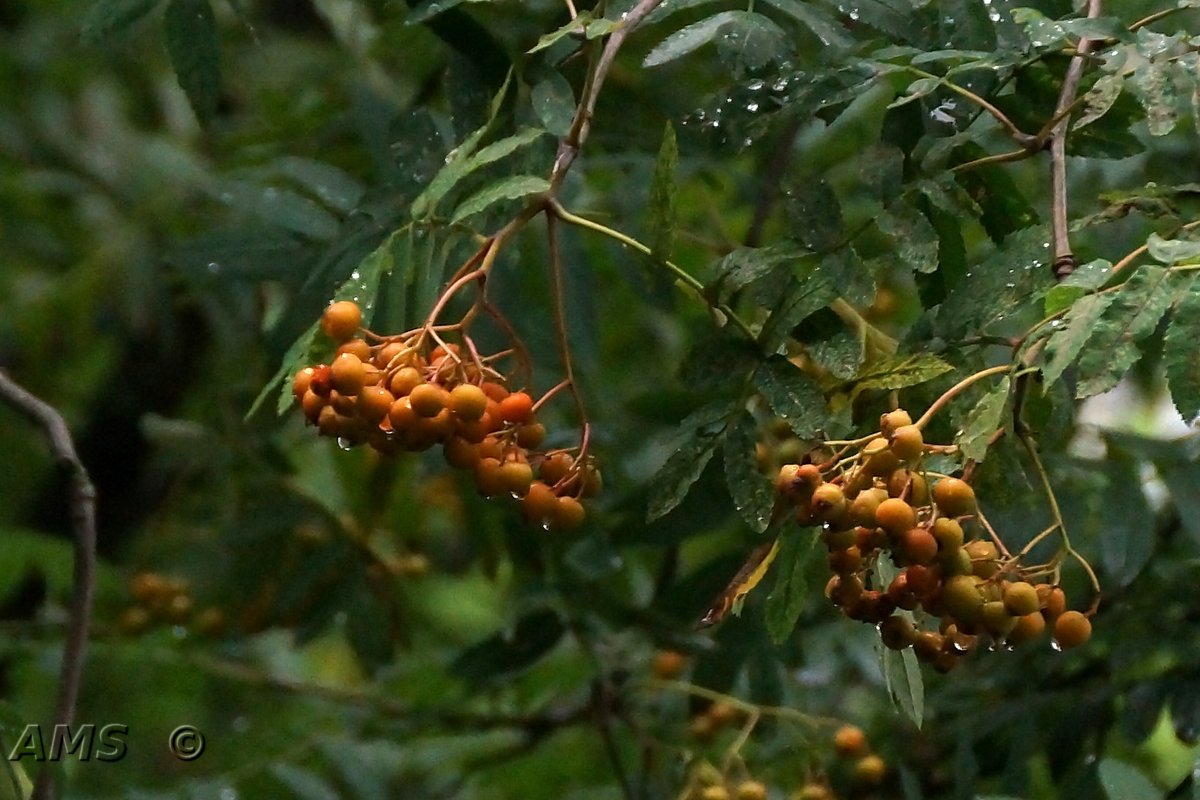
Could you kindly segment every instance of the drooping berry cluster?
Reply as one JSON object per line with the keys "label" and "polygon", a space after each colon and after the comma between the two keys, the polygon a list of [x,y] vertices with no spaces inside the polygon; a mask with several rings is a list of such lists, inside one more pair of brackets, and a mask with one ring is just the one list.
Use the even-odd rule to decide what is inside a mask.
{"label": "drooping berry cluster", "polygon": [[[930,476],[921,466],[927,448],[921,430],[903,409],[883,415],[879,435],[868,439],[857,453],[824,469],[816,464],[784,465],[778,475],[776,489],[795,506],[797,519],[804,525],[820,525],[832,573],[825,594],[850,618],[877,625],[884,645],[897,651],[911,646],[918,658],[946,672],[982,638],[1014,646],[1038,639],[1049,626],[1058,647],[1075,647],[1089,639],[1092,625],[1085,614],[1067,610],[1064,590],[1049,583],[1033,583],[1037,576],[1056,574],[1044,566],[1024,567],[1019,556],[1010,556],[981,524],[973,488],[960,478]],[[885,584],[881,577],[885,558],[898,572]],[[923,616],[932,622],[927,628],[921,624]]]}
{"label": "drooping berry cluster", "polygon": [[308,422],[346,447],[365,443],[383,455],[421,451],[440,445],[448,464],[472,473],[477,489],[485,496],[510,496],[519,500],[523,517],[548,528],[572,529],[582,524],[586,513],[579,499],[594,496],[601,488],[601,475],[588,456],[577,457],[567,450],[539,451],[547,432],[536,416],[537,405],[527,391],[510,391],[507,377],[492,366],[496,358],[481,358],[469,337],[462,333],[460,345],[431,335],[429,327],[405,335],[361,338],[361,309],[349,300],[331,303],[321,319],[322,330],[340,345],[332,362],[303,368],[295,375],[291,389]]}

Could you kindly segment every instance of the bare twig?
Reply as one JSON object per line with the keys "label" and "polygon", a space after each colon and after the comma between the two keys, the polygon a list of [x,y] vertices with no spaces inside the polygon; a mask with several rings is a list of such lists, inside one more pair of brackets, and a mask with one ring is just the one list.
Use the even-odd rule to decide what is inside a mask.
{"label": "bare twig", "polygon": [[[1056,278],[1061,281],[1073,272],[1076,266],[1076,259],[1071,249],[1068,228],[1065,146],[1070,120],[1070,108],[1074,105],[1083,71],[1085,60],[1092,47],[1092,41],[1086,38],[1080,38],[1076,54],[1070,62],[1062,87],[1054,116],[1059,119],[1051,135],[1052,232],[1054,243],[1054,255],[1053,268]],[[1100,0],[1088,0],[1087,18],[1094,18],[1100,15]]]}
{"label": "bare twig", "polygon": [[590,129],[590,124],[600,90],[618,52],[627,37],[663,0],[640,0],[623,18],[621,26],[614,31],[608,39],[596,65],[591,71],[569,132],[560,143],[551,175],[551,194],[557,191],[586,139]]}
{"label": "bare twig", "polygon": [[[68,426],[58,411],[14,382],[4,370],[0,370],[0,400],[20,413],[42,430],[57,464],[71,478],[70,507],[74,546],[73,586],[70,609],[70,620],[65,641],[53,725],[69,725],[73,722],[85,658],[93,596],[96,553],[95,491],[85,467],[79,458]],[[43,768],[38,774],[32,795],[33,800],[49,800],[56,795],[54,773],[50,768]]]}

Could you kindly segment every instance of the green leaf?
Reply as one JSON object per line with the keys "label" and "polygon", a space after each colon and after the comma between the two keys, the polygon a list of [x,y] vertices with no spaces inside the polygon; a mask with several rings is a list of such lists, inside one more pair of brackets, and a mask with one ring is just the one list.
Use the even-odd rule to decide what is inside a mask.
{"label": "green leaf", "polygon": [[777,644],[781,644],[789,638],[808,598],[807,585],[807,569],[814,553],[818,552],[816,545],[818,538],[816,530],[797,527],[789,523],[779,534],[779,551],[775,559],[774,570],[776,577],[774,585],[765,605],[765,618],[767,630],[772,640]]}
{"label": "green leaf", "polygon": [[797,436],[804,438],[811,437],[820,431],[827,416],[827,407],[824,395],[815,380],[781,355],[773,355],[756,370],[754,378],[757,389],[773,411],[787,422]]}
{"label": "green leaf", "polygon": [[951,291],[937,311],[937,328],[941,336],[949,340],[956,340],[979,333],[1023,307],[1029,307],[1040,299],[1042,290],[1054,282],[1049,265],[1048,231],[1043,225],[1023,229],[1009,235],[999,247],[980,263],[969,267],[966,275]]}
{"label": "green leaf", "polygon": [[731,12],[735,15],[722,25],[716,39],[719,56],[739,75],[745,70],[758,70],[770,63],[781,59],[789,50],[789,36],[781,27],[768,17],[754,12]]}
{"label": "green leaf", "polygon": [[785,242],[761,248],[737,247],[721,258],[717,264],[715,270],[717,276],[713,283],[724,293],[732,293],[767,275],[777,267],[790,261],[798,260],[810,255],[807,250],[793,243]]}
{"label": "green leaf", "polygon": [[890,391],[913,386],[928,381],[953,369],[951,365],[936,356],[929,354],[916,354],[905,356],[898,355],[882,358],[865,365],[854,379],[854,396],[866,390]]}
{"label": "green leaf", "polygon": [[794,328],[814,313],[827,306],[839,297],[837,287],[817,269],[808,264],[809,269],[796,270],[798,274],[790,276],[787,284],[763,326],[758,338],[764,352],[774,353],[791,334]]}
{"label": "green leaf", "polygon": [[1112,275],[1112,263],[1104,259],[1097,259],[1078,267],[1060,283],[1050,288],[1044,300],[1044,310],[1047,315],[1052,315],[1068,308],[1086,294],[1102,287]]}
{"label": "green leaf", "polygon": [[508,177],[481,190],[463,202],[454,212],[451,222],[456,223],[472,215],[483,211],[498,202],[524,198],[549,191],[550,185],[546,179],[539,176],[527,175],[517,175]]}
{"label": "green leaf", "polygon": [[1010,386],[1010,379],[1006,374],[997,386],[990,390],[978,401],[969,414],[956,440],[965,458],[971,459],[978,462],[983,460],[987,451],[989,438],[1000,426],[1007,403]]}
{"label": "green leaf", "polygon": [[1165,338],[1163,357],[1168,384],[1174,404],[1184,419],[1191,422],[1200,414],[1200,340],[1200,289],[1193,286],[1174,308]]}
{"label": "green leaf", "polygon": [[1162,800],[1164,793],[1144,774],[1126,762],[1113,758],[1105,758],[1100,763],[1098,769],[1100,782],[1109,800]]}
{"label": "green leaf", "polygon": [[716,38],[722,26],[747,12],[724,11],[690,25],[672,34],[653,48],[643,61],[643,66],[650,67],[661,65],[682,57]]}
{"label": "green leaf", "polygon": [[292,190],[243,180],[225,179],[213,184],[210,191],[216,198],[233,209],[256,216],[281,228],[308,238],[321,241],[329,241],[336,237],[340,226],[337,218],[316,202]]}
{"label": "green leaf", "polygon": [[683,501],[691,487],[699,478],[721,442],[726,430],[730,413],[730,404],[726,401],[714,401],[690,415],[681,425],[686,437],[651,479],[650,500],[646,521],[651,522],[671,512]]}
{"label": "green leaf", "polygon": [[840,204],[837,197],[824,180],[814,176],[796,176],[784,181],[784,208],[792,236],[813,250],[830,250],[839,244],[843,232],[843,220]]}
{"label": "green leaf", "polygon": [[915,653],[909,647],[898,652],[882,646],[882,670],[889,694],[895,706],[919,728],[922,726],[924,710],[924,687],[923,680]]}
{"label": "green leaf", "polygon": [[221,91],[221,82],[216,22],[209,0],[170,0],[163,19],[164,41],[179,84],[186,94],[197,117],[202,124],[207,125],[215,115]]}
{"label": "green leaf", "polygon": [[430,2],[422,8],[410,12],[405,21],[407,25],[414,25],[422,23],[457,6],[467,3],[492,3],[496,0],[430,0]]}
{"label": "green leaf", "polygon": [[1200,241],[1185,240],[1181,239],[1173,240],[1162,239],[1157,233],[1151,233],[1147,240],[1147,251],[1152,258],[1161,263],[1171,265],[1200,258]]}
{"label": "green leaf", "polygon": [[1061,377],[1064,371],[1073,363],[1092,334],[1099,320],[1114,299],[1113,294],[1099,294],[1084,297],[1075,302],[1061,324],[1049,338],[1045,352],[1045,361],[1042,369],[1044,393]]}
{"label": "green leaf", "polygon": [[648,241],[653,255],[663,259],[668,259],[671,253],[676,219],[676,205],[677,187],[675,177],[679,154],[677,141],[673,127],[669,121],[665,128],[650,188],[648,207]]}
{"label": "green leaf", "polygon": [[1143,265],[1120,287],[1113,302],[1104,312],[1091,337],[1087,340],[1079,359],[1080,380],[1076,394],[1080,399],[1112,389],[1138,358],[1137,344],[1152,333],[1168,309],[1193,281],[1194,275],[1151,265]]}
{"label": "green leaf", "polygon": [[792,17],[809,29],[824,45],[834,47],[847,47],[854,43],[854,39],[846,34],[841,24],[824,12],[798,0],[764,0],[767,4]]}
{"label": "green leaf", "polygon": [[1084,111],[1072,124],[1072,130],[1077,130],[1099,119],[1110,110],[1120,95],[1124,84],[1124,76],[1118,73],[1101,76],[1084,96],[1086,105]]}
{"label": "green leaf", "polygon": [[902,202],[891,205],[876,220],[879,229],[891,237],[894,243],[896,255],[908,266],[915,271],[923,273],[934,272],[938,267],[938,257],[939,237],[929,221],[914,205]]}
{"label": "green leaf", "polygon": [[759,430],[758,424],[748,411],[743,410],[728,428],[722,443],[726,480],[734,505],[745,521],[755,532],[760,533],[766,530],[774,505],[774,493],[771,481],[761,470],[756,454]]}
{"label": "green leaf", "polygon": [[81,30],[81,36],[86,43],[94,44],[123,31],[146,16],[164,0],[94,0],[84,15]]}
{"label": "green leaf", "polygon": [[905,93],[893,101],[888,106],[889,109],[896,108],[906,105],[927,95],[934,91],[941,85],[941,80],[934,78],[918,78],[909,84]]}
{"label": "green leaf", "polygon": [[365,191],[363,185],[343,170],[330,164],[310,159],[293,156],[285,156],[272,163],[280,172],[303,186],[325,204],[343,213],[348,213],[354,210]]}
{"label": "green leaf", "polygon": [[512,72],[510,71],[503,85],[493,98],[487,121],[472,133],[446,157],[445,163],[413,203],[411,212],[414,219],[420,219],[433,214],[439,201],[462,179],[478,168],[504,157],[537,138],[534,134],[535,129],[526,129],[507,139],[494,143],[486,156],[489,160],[481,162],[475,151],[479,144],[487,134],[497,116],[512,83]]}
{"label": "green leaf", "polygon": [[1152,136],[1162,136],[1172,132],[1177,122],[1177,99],[1171,75],[1166,65],[1155,61],[1150,61],[1135,69],[1133,80],[1138,89],[1139,98],[1145,111],[1147,127]]}
{"label": "green leaf", "polygon": [[533,54],[551,47],[565,37],[572,35],[579,35],[585,32],[587,24],[593,20],[591,12],[584,10],[556,30],[541,36],[535,46],[528,50],[526,54]]}
{"label": "green leaf", "polygon": [[569,133],[575,113],[575,97],[570,83],[559,72],[553,72],[531,88],[531,104],[535,113],[545,130],[556,136],[563,137]]}
{"label": "green leaf", "polygon": [[741,334],[732,335],[725,330],[713,330],[708,334],[697,340],[684,359],[679,370],[679,381],[691,391],[734,390],[745,382],[760,357],[760,352]]}
{"label": "green leaf", "polygon": [[499,632],[462,652],[450,665],[450,671],[470,685],[489,684],[500,682],[528,669],[539,661],[558,644],[567,629],[556,611],[541,609],[522,616],[510,630]]}

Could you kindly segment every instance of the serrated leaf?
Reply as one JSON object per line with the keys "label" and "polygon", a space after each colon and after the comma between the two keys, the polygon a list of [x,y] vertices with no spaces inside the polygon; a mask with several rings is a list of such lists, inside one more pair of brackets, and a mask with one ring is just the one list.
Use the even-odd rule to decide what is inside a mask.
{"label": "serrated leaf", "polygon": [[940,86],[941,81],[935,78],[919,78],[908,85],[905,93],[890,103],[887,108],[891,109],[906,105],[927,95],[936,90]]}
{"label": "serrated leaf", "polygon": [[1097,290],[1112,276],[1112,263],[1104,259],[1097,259],[1078,267],[1062,281],[1051,288],[1046,294],[1044,302],[1044,313],[1049,316],[1068,308],[1087,293]]}
{"label": "serrated leaf", "polygon": [[653,255],[663,259],[669,259],[672,249],[676,216],[676,203],[677,189],[675,177],[679,157],[678,145],[673,127],[669,121],[665,127],[651,183],[647,213],[648,219],[648,241]]}
{"label": "serrated leaf", "polygon": [[1054,282],[1049,266],[1048,231],[1043,225],[1020,230],[1007,236],[1002,244],[979,264],[973,265],[937,309],[937,325],[939,334],[950,341],[979,333],[1023,307],[1028,307],[1040,301],[1042,291]]}
{"label": "serrated leaf", "polygon": [[792,524],[781,530],[778,541],[779,551],[776,558],[774,587],[766,599],[765,620],[768,633],[775,644],[781,644],[789,638],[808,598],[806,574],[809,563],[817,548],[818,535],[815,530],[804,528],[798,529]]}
{"label": "serrated leaf", "polygon": [[575,99],[573,90],[568,80],[556,71],[534,85],[531,91],[531,106],[545,130],[556,136],[563,137],[569,133],[575,113]]}
{"label": "serrated leaf", "polygon": [[1171,75],[1166,65],[1155,61],[1150,61],[1136,69],[1133,80],[1139,91],[1139,97],[1145,111],[1147,127],[1152,136],[1162,136],[1171,132],[1175,127],[1177,119],[1176,95]]}
{"label": "serrated leaf", "polygon": [[907,356],[892,356],[876,360],[865,365],[854,379],[854,396],[866,390],[888,391],[911,387],[925,382],[954,369],[951,365],[936,356],[929,354],[916,354]]}
{"label": "serrated leaf", "polygon": [[1057,330],[1052,334],[1047,343],[1045,364],[1042,369],[1043,379],[1043,391],[1048,391],[1050,387],[1075,360],[1092,334],[1099,320],[1115,297],[1110,294],[1087,296],[1075,302]]}
{"label": "serrated leaf", "polygon": [[731,390],[741,385],[747,378],[760,357],[759,350],[741,335],[733,336],[723,330],[715,330],[697,341],[683,361],[679,373],[679,380],[692,391]]}
{"label": "serrated leaf", "polygon": [[108,37],[123,31],[146,16],[164,0],[94,0],[85,14],[81,28],[81,35],[84,41],[90,44],[98,43]]}
{"label": "serrated leaf", "polygon": [[760,469],[756,453],[759,429],[754,417],[747,411],[742,411],[728,428],[722,442],[726,481],[736,509],[750,528],[759,533],[766,530],[774,505],[774,493],[771,481]]}
{"label": "serrated leaf", "polygon": [[745,70],[758,70],[779,59],[789,51],[789,37],[781,27],[768,17],[750,11],[738,11],[720,27],[716,40],[719,56],[739,75]]}
{"label": "serrated leaf", "polygon": [[587,24],[593,20],[591,12],[585,10],[554,31],[541,36],[535,46],[528,50],[526,54],[532,54],[549,48],[565,37],[585,33]]}
{"label": "serrated leaf", "polygon": [[773,411],[788,423],[796,435],[802,438],[812,437],[821,430],[827,416],[827,406],[824,395],[815,380],[782,356],[773,355],[756,370],[754,378],[757,389]]}
{"label": "serrated leaf", "polygon": [[909,648],[897,651],[884,647],[882,651],[882,670],[889,693],[895,706],[919,728],[922,726],[925,700],[923,679],[915,653]]}
{"label": "serrated leaf", "polygon": [[[689,416],[681,426],[687,431],[685,439],[667,459],[651,480],[650,501],[647,513],[647,521],[651,522],[671,512],[683,501],[691,487],[700,477],[722,439],[725,433],[728,411],[722,411],[724,404],[717,403],[706,406]],[[703,414],[707,425],[703,428],[697,427],[698,414]],[[719,425],[716,430],[708,430],[714,425]]]}
{"label": "serrated leaf", "polygon": [[1098,769],[1100,782],[1109,800],[1162,800],[1164,794],[1147,776],[1126,762],[1113,758],[1105,758],[1100,763]]}
{"label": "serrated leaf", "polygon": [[1104,312],[1079,357],[1080,380],[1076,393],[1078,398],[1090,397],[1113,388],[1138,357],[1137,343],[1151,334],[1167,310],[1192,282],[1195,276],[1151,265],[1143,265],[1120,287],[1113,302]]}
{"label": "serrated leaf", "polygon": [[1165,338],[1163,357],[1168,385],[1175,406],[1186,421],[1194,420],[1200,413],[1200,291],[1194,286],[1175,306]]}
{"label": "serrated leaf", "polygon": [[471,152],[486,131],[486,125],[470,136],[452,155],[450,159],[413,203],[412,212],[414,220],[432,215],[441,199],[463,179],[480,168],[500,160],[535,141],[547,132],[538,128],[527,128],[482,148],[477,152]]}
{"label": "serrated leaf", "polygon": [[348,213],[354,209],[365,192],[363,185],[347,173],[335,166],[320,161],[292,156],[287,156],[277,160],[274,164],[280,172],[302,185],[325,204],[343,213]]}
{"label": "serrated leaf", "polygon": [[643,61],[643,66],[648,67],[659,66],[684,56],[716,38],[721,28],[725,23],[737,18],[738,14],[746,12],[724,11],[690,25],[673,33],[653,48]]}
{"label": "serrated leaf", "polygon": [[806,26],[825,46],[846,47],[854,43],[853,38],[847,35],[843,27],[832,17],[808,4],[795,0],[764,0],[770,5]]}
{"label": "serrated leaf", "polygon": [[456,223],[474,214],[482,212],[496,203],[503,201],[520,199],[547,192],[550,188],[549,182],[543,177],[531,175],[519,175],[506,178],[481,190],[463,202],[452,215],[451,222]]}
{"label": "serrated leaf", "polygon": [[1156,233],[1151,233],[1147,240],[1147,251],[1152,258],[1161,263],[1170,265],[1200,258],[1200,241],[1178,239],[1174,240],[1165,240]]}
{"label": "serrated leaf", "polygon": [[865,356],[865,338],[855,331],[847,330],[843,327],[825,338],[816,341],[804,340],[805,347],[813,361],[836,378],[843,381],[852,379],[861,367]]}
{"label": "serrated leaf", "polygon": [[843,218],[838,198],[826,182],[815,176],[796,176],[785,180],[783,187],[784,197],[784,209],[792,236],[813,250],[830,250],[840,242],[843,232]]}
{"label": "serrated leaf", "polygon": [[735,292],[768,274],[776,268],[790,261],[796,261],[810,255],[806,249],[790,242],[785,242],[761,248],[738,247],[729,252],[718,261],[715,268],[716,277],[713,283],[725,293]]}
{"label": "serrated leaf", "polygon": [[1005,375],[998,385],[985,394],[971,410],[956,441],[962,452],[964,457],[978,462],[984,460],[988,447],[988,439],[1000,426],[1007,403],[1011,380]]}
{"label": "serrated leaf", "polygon": [[1120,95],[1124,84],[1124,77],[1121,73],[1105,74],[1099,78],[1085,96],[1085,109],[1072,124],[1072,130],[1077,130],[1099,119],[1109,111]]}
{"label": "serrated leaf", "polygon": [[221,91],[221,82],[216,22],[209,0],[170,0],[163,19],[164,41],[179,84],[186,94],[196,116],[202,124],[207,124],[215,115]]}
{"label": "serrated leaf", "polygon": [[329,241],[337,235],[339,228],[338,219],[316,202],[292,190],[241,180],[225,179],[212,184],[211,193],[228,206],[305,237],[321,241]]}
{"label": "serrated leaf", "polygon": [[938,266],[939,237],[929,221],[916,207],[908,203],[902,202],[891,205],[875,220],[880,230],[890,236],[894,241],[896,255],[912,269],[917,272],[926,273],[935,271]]}
{"label": "serrated leaf", "polygon": [[816,269],[798,270],[798,274],[790,276],[786,288],[780,294],[758,337],[759,342],[764,352],[774,353],[791,334],[794,328],[810,316],[837,299],[838,291],[833,282]]}

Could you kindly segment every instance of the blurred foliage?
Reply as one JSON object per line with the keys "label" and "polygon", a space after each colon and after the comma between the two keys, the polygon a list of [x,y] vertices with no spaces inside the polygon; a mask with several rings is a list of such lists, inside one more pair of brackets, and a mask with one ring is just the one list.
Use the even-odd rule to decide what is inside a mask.
{"label": "blurred foliage", "polygon": [[[1200,724],[1199,451],[1194,426],[1172,440],[1147,410],[1168,391],[1187,420],[1199,411],[1197,243],[1187,235],[1200,198],[1197,140],[1200,15],[1195,3],[1128,0],[1086,22],[1063,0],[924,0],[665,2],[630,36],[597,100],[590,139],[557,195],[567,209],[646,242],[650,256],[574,226],[560,232],[571,349],[605,485],[580,532],[561,535],[526,525],[509,505],[485,501],[436,454],[389,459],[315,438],[295,410],[275,415],[278,375],[330,353],[313,325],[332,296],[357,298],[375,330],[402,331],[422,322],[453,269],[542,190],[583,89],[590,59],[633,4],[609,1],[573,17],[560,1],[8,0],[0,15],[0,366],[67,415],[98,488],[102,567],[79,721],[129,724],[127,757],[62,765],[67,798],[678,797],[705,762],[763,781],[781,799],[818,773],[851,780],[830,749],[837,720],[861,725],[888,766],[883,784],[859,795],[907,798],[1192,798]],[[1105,594],[1086,648],[977,652],[948,676],[878,652],[875,630],[843,620],[820,594],[828,573],[817,549],[788,540],[761,588],[712,631],[695,624],[773,525],[767,468],[800,458],[803,439],[868,433],[894,394],[918,411],[963,376],[1012,357],[1008,343],[1038,324],[1041,378],[1024,405],[1077,548],[1097,567]],[[26,723],[49,718],[71,579],[62,486],[36,432],[0,409],[4,481],[0,560],[0,742],[7,752]],[[1013,416],[1007,387],[963,392],[928,429],[982,459],[974,484],[993,524],[1019,546],[1050,518],[1037,478],[1012,435],[989,447],[987,434]],[[977,95],[1032,135],[1052,117],[1071,51],[1080,36],[1106,37],[1086,70],[1068,150],[1071,238],[1081,269],[1057,286],[1050,273],[1048,156],[961,168],[1015,145]],[[541,220],[501,251],[488,290],[530,347],[539,392],[561,375]],[[167,732],[186,722],[203,730],[209,747],[198,761],[177,761],[165,747]],[[713,698],[765,714],[742,744],[737,723],[711,731]],[[1076,401],[1116,387],[1122,424],[1096,428]],[[555,446],[570,446],[575,409],[557,401],[542,413]],[[683,653],[686,685],[653,680],[664,651]],[[1111,267],[1143,244],[1141,257],[1114,282]],[[694,293],[661,265],[667,257],[701,287]],[[722,307],[748,321],[752,342],[735,331]],[[1082,575],[1067,571],[1074,598],[1088,596]]]}

